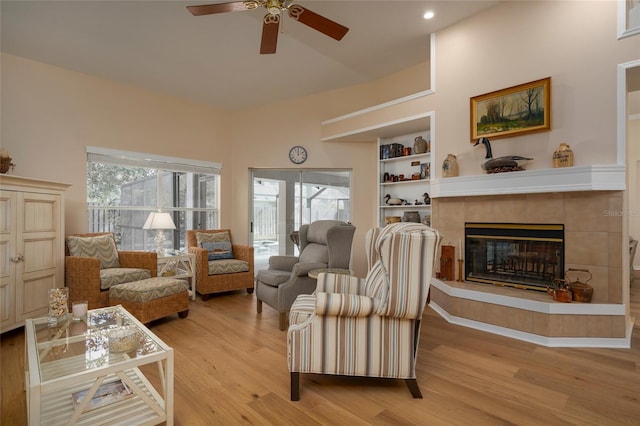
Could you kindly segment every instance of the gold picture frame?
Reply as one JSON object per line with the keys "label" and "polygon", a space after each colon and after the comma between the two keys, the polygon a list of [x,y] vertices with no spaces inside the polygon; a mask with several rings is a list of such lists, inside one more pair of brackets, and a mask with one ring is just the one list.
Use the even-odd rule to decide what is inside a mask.
{"label": "gold picture frame", "polygon": [[481,137],[496,138],[509,137],[536,132],[547,131],[551,130],[551,76],[542,79],[499,90],[470,98],[471,120],[471,142]]}

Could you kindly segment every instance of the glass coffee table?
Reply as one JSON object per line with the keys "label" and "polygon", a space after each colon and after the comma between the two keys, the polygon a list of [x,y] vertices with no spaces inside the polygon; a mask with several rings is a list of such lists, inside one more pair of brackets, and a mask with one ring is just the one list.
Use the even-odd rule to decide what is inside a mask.
{"label": "glass coffee table", "polygon": [[[27,319],[25,327],[26,364],[25,385],[27,392],[28,425],[53,424],[119,424],[126,425],[141,424],[152,425],[164,422],[168,425],[173,425],[173,406],[174,358],[173,349],[168,346],[121,306],[89,310],[85,321],[72,321],[70,314],[68,320],[56,326],[48,326],[48,318]],[[153,363],[157,364],[161,384],[155,387],[145,376],[139,367]]]}

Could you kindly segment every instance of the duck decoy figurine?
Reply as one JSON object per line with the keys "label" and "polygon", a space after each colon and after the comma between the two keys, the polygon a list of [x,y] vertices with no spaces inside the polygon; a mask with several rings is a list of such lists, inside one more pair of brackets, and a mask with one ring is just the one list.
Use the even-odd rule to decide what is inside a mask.
{"label": "duck decoy figurine", "polygon": [[388,194],[386,194],[384,198],[387,205],[402,205],[406,204],[406,200],[398,198],[390,198],[392,197]]}
{"label": "duck decoy figurine", "polygon": [[481,167],[489,173],[495,173],[524,170],[523,166],[527,161],[534,160],[531,158],[513,155],[509,156],[504,156],[493,158],[490,142],[488,138],[482,137],[473,145],[476,146],[482,143],[485,147],[486,151],[486,155],[481,165]]}

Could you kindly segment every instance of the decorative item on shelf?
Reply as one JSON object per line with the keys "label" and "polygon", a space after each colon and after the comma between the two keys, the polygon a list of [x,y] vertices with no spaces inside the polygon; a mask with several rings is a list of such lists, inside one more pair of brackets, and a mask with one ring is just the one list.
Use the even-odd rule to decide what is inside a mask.
{"label": "decorative item on shelf", "polygon": [[[590,303],[592,299],[594,288],[587,283],[592,279],[592,275],[589,270],[585,269],[579,269],[569,268],[564,275],[566,279],[569,284],[569,288],[572,293],[572,300],[576,302],[586,303]],[[575,281],[572,281],[568,276],[576,274],[588,274],[588,277],[584,283],[580,281],[579,277],[575,277]]]}
{"label": "decorative item on shelf", "polygon": [[441,247],[440,268],[440,278],[446,281],[452,281],[455,279],[454,270],[455,267],[454,263],[455,259],[455,250],[454,246],[450,245],[444,245]]}
{"label": "decorative item on shelf", "polygon": [[390,145],[388,144],[386,145],[380,145],[380,159],[382,160],[390,158]]}
{"label": "decorative item on shelf", "polygon": [[428,179],[430,175],[430,164],[428,163],[421,163],[420,166],[420,175],[421,179]]}
{"label": "decorative item on shelf", "polygon": [[385,159],[389,159],[398,157],[402,157],[404,154],[404,145],[396,143],[391,143],[393,144],[380,145],[380,159],[384,160]]}
{"label": "decorative item on shelf", "polygon": [[412,173],[411,178],[411,180],[419,180],[421,179],[421,175],[420,172],[414,172],[416,173]]}
{"label": "decorative item on shelf", "polygon": [[399,216],[388,216],[386,217],[385,218],[385,225],[388,225],[393,223],[397,223],[401,221],[401,217]]}
{"label": "decorative item on shelf", "polygon": [[408,211],[404,212],[402,220],[403,222],[407,222],[420,223],[420,215],[418,211]]}
{"label": "decorative item on shelf", "polygon": [[48,294],[49,305],[48,312],[48,324],[51,326],[55,326],[67,320],[68,314],[68,290],[67,286],[62,288],[57,288],[49,289]]}
{"label": "decorative item on shelf", "polygon": [[442,167],[443,177],[454,177],[458,176],[459,172],[458,168],[457,157],[453,154],[448,154],[443,163]]}
{"label": "decorative item on shelf", "polygon": [[474,146],[481,144],[485,145],[486,154],[484,159],[481,164],[481,167],[488,173],[496,173],[518,171],[526,170],[522,166],[528,161],[533,160],[533,158],[524,157],[515,155],[496,157],[498,158],[493,158],[492,151],[489,139],[485,137],[481,137],[475,142]]}
{"label": "decorative item on shelf", "polygon": [[5,149],[1,149],[0,152],[0,173],[4,174],[8,172],[9,170],[14,171],[15,167],[15,163],[12,163],[12,159],[9,155],[7,150]]}
{"label": "decorative item on shelf", "polygon": [[428,215],[424,215],[422,218],[421,223],[427,226],[431,226],[431,217]]}
{"label": "decorative item on shelf", "polygon": [[574,157],[573,152],[569,145],[565,143],[560,143],[559,148],[554,152],[553,157],[553,167],[556,168],[566,167],[570,167],[574,165]]}
{"label": "decorative item on shelf", "polygon": [[548,288],[547,292],[552,295],[554,301],[566,303],[570,303],[572,299],[572,293],[568,285],[567,280],[563,279],[558,279],[558,278],[554,280],[555,289]]}
{"label": "decorative item on shelf", "polygon": [[431,200],[429,194],[425,192],[423,195],[424,204],[426,205],[430,205],[431,204]]}
{"label": "decorative item on shelf", "polygon": [[385,172],[383,176],[383,182],[387,182],[392,181],[392,176],[387,172]]}
{"label": "decorative item on shelf", "polygon": [[463,263],[464,262],[463,257],[463,248],[462,241],[461,238],[458,242],[458,257],[457,261],[458,267],[458,276],[457,281],[459,282],[463,282],[464,280]]}
{"label": "decorative item on shelf", "polygon": [[417,136],[414,140],[413,150],[415,154],[422,154],[424,153],[429,152],[429,142],[425,140],[422,136]]}
{"label": "decorative item on shelf", "polygon": [[402,155],[405,156],[410,156],[411,154],[411,147],[404,147],[403,150]]}
{"label": "decorative item on shelf", "polygon": [[398,198],[390,198],[392,197],[388,194],[386,194],[384,198],[387,205],[402,205],[407,204],[406,200]]}

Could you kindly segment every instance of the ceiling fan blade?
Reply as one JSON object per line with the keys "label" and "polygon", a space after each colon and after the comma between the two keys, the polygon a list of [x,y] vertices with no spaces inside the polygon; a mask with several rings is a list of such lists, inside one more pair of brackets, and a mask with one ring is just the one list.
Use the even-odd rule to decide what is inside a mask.
{"label": "ceiling fan blade", "polygon": [[295,4],[288,7],[288,12],[290,17],[328,36],[337,40],[341,40],[350,29],[299,5]]}
{"label": "ceiling fan blade", "polygon": [[263,25],[261,45],[260,52],[262,54],[272,54],[276,53],[276,49],[278,38],[280,16],[278,15],[267,14],[264,18]]}
{"label": "ceiling fan blade", "polygon": [[235,1],[236,2],[222,3],[217,4],[201,5],[187,6],[187,8],[194,16],[198,16],[230,12],[240,11],[254,9],[258,6],[255,2]]}

